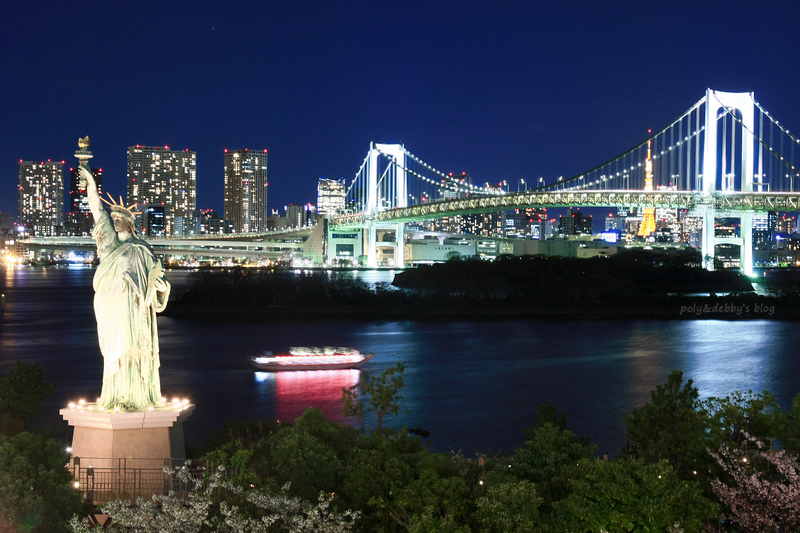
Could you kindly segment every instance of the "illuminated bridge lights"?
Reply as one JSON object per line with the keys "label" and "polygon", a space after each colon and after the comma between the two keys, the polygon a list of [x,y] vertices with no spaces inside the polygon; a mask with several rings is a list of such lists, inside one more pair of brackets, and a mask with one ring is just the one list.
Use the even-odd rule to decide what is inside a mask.
{"label": "illuminated bridge lights", "polygon": [[800,193],[724,192],[720,192],[707,196],[697,192],[685,191],[618,191],[565,191],[512,194],[500,197],[487,197],[441,201],[382,211],[367,217],[359,215],[331,219],[331,224],[336,227],[359,227],[369,220],[379,222],[409,222],[447,216],[535,207],[608,207],[689,209],[707,207],[723,211],[800,211]]}

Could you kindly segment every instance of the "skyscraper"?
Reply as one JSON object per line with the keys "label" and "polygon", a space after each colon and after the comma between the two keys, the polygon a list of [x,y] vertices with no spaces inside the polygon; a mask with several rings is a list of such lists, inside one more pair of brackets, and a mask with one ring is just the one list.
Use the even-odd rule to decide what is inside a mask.
{"label": "skyscraper", "polygon": [[[94,223],[93,217],[89,207],[86,189],[79,189],[79,175],[78,168],[70,168],[70,188],[69,192],[70,196],[70,209],[67,215],[66,228],[69,234],[78,236],[91,234]],[[103,170],[99,168],[91,169],[99,192],[102,196],[102,180]]]}
{"label": "skyscraper", "polygon": [[64,162],[38,162],[20,160],[18,164],[18,208],[19,222],[24,225],[31,236],[54,236],[63,233],[64,227]]}
{"label": "skyscraper", "polygon": [[267,164],[268,154],[266,149],[260,152],[247,149],[239,150],[226,150],[224,154],[224,217],[233,221],[235,232],[242,233],[263,232],[267,230],[267,221],[268,215],[267,206],[268,168]]}
{"label": "skyscraper", "polygon": [[345,210],[345,185],[343,177],[336,180],[320,177],[318,181],[318,188],[317,211],[318,215],[333,214]]}
{"label": "skyscraper", "polygon": [[[168,235],[173,235],[174,218],[183,216],[196,210],[196,152],[187,149],[182,151],[170,150],[168,146],[158,147],[137,145],[127,148],[127,204],[135,203],[137,211],[143,211],[149,207],[163,207],[164,217],[163,231]],[[143,233],[150,233],[146,225],[142,229]]]}

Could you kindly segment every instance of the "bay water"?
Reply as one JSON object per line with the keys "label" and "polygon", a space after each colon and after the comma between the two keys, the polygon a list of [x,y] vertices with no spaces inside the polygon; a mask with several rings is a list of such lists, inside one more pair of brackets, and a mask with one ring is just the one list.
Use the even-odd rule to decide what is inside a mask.
{"label": "bay water", "polygon": [[[405,426],[431,432],[427,439],[433,451],[463,450],[466,455],[489,451],[511,451],[523,444],[523,429],[533,423],[538,407],[549,399],[566,416],[569,427],[598,445],[598,453],[616,455],[625,444],[624,416],[648,400],[652,389],[665,382],[672,369],[682,370],[697,386],[702,397],[725,396],[736,390],[771,391],[785,409],[800,390],[800,328],[796,323],[771,320],[695,320],[470,321],[438,322],[363,320],[308,321],[300,320],[267,320],[247,322],[224,320],[191,320],[159,316],[158,325],[160,337],[162,393],[168,398],[188,398],[197,408],[184,426],[188,446],[200,446],[208,432],[223,428],[226,421],[293,420],[310,406],[319,407],[329,420],[355,424],[341,415],[341,388],[352,386],[364,375],[376,375],[401,361],[405,365],[402,414],[386,417],[386,425],[397,428]],[[6,296],[6,306],[0,322],[0,373],[5,373],[16,360],[43,364],[47,380],[57,383],[57,395],[46,407],[55,424],[62,424],[57,409],[80,398],[94,400],[101,390],[102,368],[93,309],[92,268],[21,267],[0,271],[0,289]],[[361,370],[266,373],[254,371],[248,359],[266,350],[279,352],[293,346],[351,346],[376,356]],[[187,281],[186,271],[167,271],[176,294]],[[386,273],[356,273],[370,282],[384,281]]]}

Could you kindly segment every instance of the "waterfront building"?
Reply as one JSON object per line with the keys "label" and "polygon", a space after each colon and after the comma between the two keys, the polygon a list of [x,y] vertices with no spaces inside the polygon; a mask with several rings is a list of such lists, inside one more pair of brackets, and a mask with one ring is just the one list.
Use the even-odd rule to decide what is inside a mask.
{"label": "waterfront building", "polygon": [[289,227],[304,227],[313,225],[316,218],[316,207],[311,204],[302,205],[294,204],[289,204],[285,209],[286,217],[289,221]]}
{"label": "waterfront building", "polygon": [[[147,206],[163,206],[165,235],[173,235],[173,230],[175,218],[184,216],[196,209],[196,152],[187,149],[182,151],[170,150],[168,146],[161,147],[136,145],[127,149],[127,204],[135,204],[140,211]],[[142,232],[148,228],[138,227]]]}
{"label": "waterfront building", "polygon": [[624,215],[611,213],[605,217],[605,222],[604,227],[605,231],[618,231],[621,233],[625,233],[626,227],[626,216]]}
{"label": "waterfront building", "polygon": [[200,221],[200,212],[196,210],[185,214],[184,216],[176,217],[174,221],[174,226],[173,235],[180,237],[180,236],[187,237],[195,236],[200,234],[199,219]]}
{"label": "waterfront building", "polygon": [[752,217],[752,232],[753,246],[755,250],[765,250],[770,248],[772,240],[772,235],[769,223],[769,215],[766,213],[755,213]]}
{"label": "waterfront building", "polygon": [[284,230],[289,228],[291,221],[286,216],[281,216],[275,212],[267,218],[267,231],[271,231]]}
{"label": "waterfront building", "polygon": [[334,214],[343,212],[345,210],[346,196],[344,177],[335,180],[321,177],[318,180],[318,193],[316,210],[319,215]]}
{"label": "waterfront building", "polygon": [[224,154],[224,214],[225,218],[233,221],[234,228],[236,233],[250,233],[267,231],[268,211],[267,206],[268,170],[268,153],[266,149],[262,151],[252,151],[248,149],[236,150],[226,150]]}
{"label": "waterfront building", "polygon": [[[79,172],[77,167],[69,169],[70,173],[70,184],[69,188],[70,204],[70,209],[67,215],[66,227],[68,235],[83,236],[91,235],[94,224],[94,220],[88,203],[88,199],[85,188],[81,189],[79,186],[80,178]],[[102,197],[102,182],[103,172],[102,168],[93,168],[91,171],[97,186],[98,192]]]}
{"label": "waterfront building", "polygon": [[[162,237],[167,236],[166,225],[166,210],[164,205],[158,204],[146,204],[142,213],[142,234],[151,236]],[[173,230],[175,227],[175,219],[172,220]]]}
{"label": "waterfront building", "polygon": [[586,216],[581,211],[570,209],[566,215],[560,216],[559,223],[559,230],[560,234],[565,236],[572,235],[592,235],[592,215]]}
{"label": "waterfront building", "polygon": [[57,162],[49,160],[45,162],[24,161],[20,160],[18,164],[18,214],[20,224],[24,225],[29,235],[38,237],[45,236],[56,236],[64,233],[64,161]]}
{"label": "waterfront building", "polygon": [[780,216],[775,218],[775,233],[780,234],[786,236],[795,233],[795,217],[789,216],[785,213]]}
{"label": "waterfront building", "polygon": [[554,238],[557,234],[557,228],[555,219],[549,219],[544,218],[537,221],[531,226],[531,239],[544,240]]}
{"label": "waterfront building", "polygon": [[198,225],[199,233],[202,235],[213,235],[232,234],[234,231],[234,225],[232,220],[219,217],[216,211],[210,209],[198,211],[199,216]]}

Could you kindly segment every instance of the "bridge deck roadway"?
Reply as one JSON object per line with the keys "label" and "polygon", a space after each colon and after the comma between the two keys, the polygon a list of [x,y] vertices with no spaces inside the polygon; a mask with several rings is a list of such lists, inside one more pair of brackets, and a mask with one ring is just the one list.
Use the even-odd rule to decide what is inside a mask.
{"label": "bridge deck roadway", "polygon": [[333,218],[330,223],[339,228],[362,226],[366,221],[381,222],[408,222],[448,216],[528,208],[551,207],[580,207],[643,208],[647,207],[681,209],[711,208],[720,212],[754,211],[758,212],[779,211],[800,211],[800,192],[716,192],[706,197],[700,192],[672,191],[587,190],[576,191],[527,192],[500,196],[459,199],[415,205],[408,207],[391,209],[370,215],[359,214]]}
{"label": "bridge deck roadway", "polygon": [[[304,241],[311,232],[310,228],[286,232],[273,232],[261,234],[237,235],[224,238],[222,236],[190,238],[156,238],[150,237],[145,239],[157,255],[181,255],[203,257],[262,257],[279,258],[284,251],[303,251]],[[27,247],[39,250],[57,250],[94,251],[96,247],[95,241],[90,237],[34,237],[22,243]]]}

